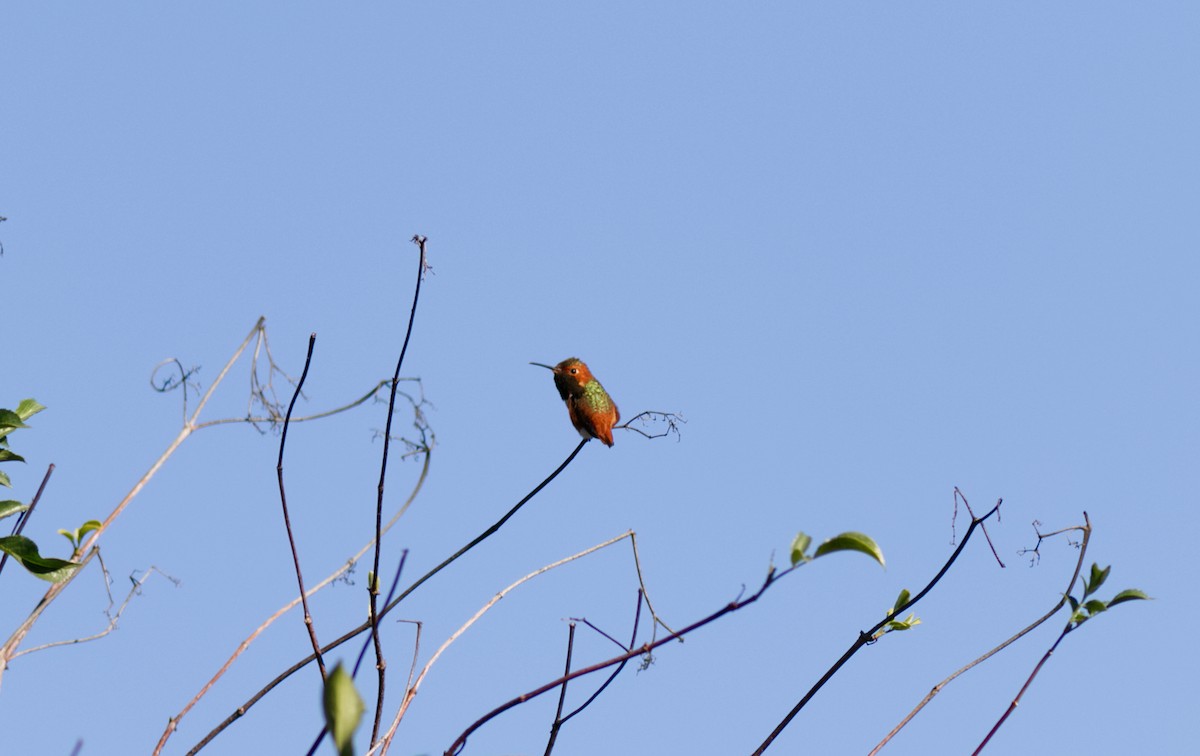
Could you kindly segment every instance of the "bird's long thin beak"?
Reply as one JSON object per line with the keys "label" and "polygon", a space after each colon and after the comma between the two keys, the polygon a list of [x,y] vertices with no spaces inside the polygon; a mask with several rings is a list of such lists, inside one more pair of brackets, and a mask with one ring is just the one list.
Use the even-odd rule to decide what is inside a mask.
{"label": "bird's long thin beak", "polygon": [[541,363],[533,362],[528,363],[535,366],[539,366],[552,370],[556,369],[552,366]]}

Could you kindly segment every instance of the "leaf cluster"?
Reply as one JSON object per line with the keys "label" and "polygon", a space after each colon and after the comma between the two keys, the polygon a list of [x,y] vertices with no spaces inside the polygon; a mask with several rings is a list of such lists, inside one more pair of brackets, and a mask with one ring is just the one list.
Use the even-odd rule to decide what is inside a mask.
{"label": "leaf cluster", "polygon": [[1082,597],[1078,599],[1068,594],[1067,599],[1071,606],[1072,613],[1067,626],[1068,631],[1076,629],[1085,622],[1116,605],[1133,600],[1149,600],[1150,596],[1137,589],[1125,589],[1116,594],[1112,599],[1105,601],[1091,597],[1106,581],[1111,570],[1111,565],[1102,569],[1094,562],[1087,577],[1080,577]]}
{"label": "leaf cluster", "polygon": [[[30,574],[52,583],[59,583],[69,578],[80,565],[68,560],[42,556],[35,542],[19,533],[34,504],[25,504],[16,500],[0,500],[0,520],[15,515],[19,517],[11,535],[0,537],[0,552],[20,563]],[[11,450],[8,438],[13,431],[30,427],[24,422],[46,408],[32,399],[25,399],[20,402],[15,410],[0,408],[0,462],[25,462],[24,458]],[[11,480],[6,472],[0,471],[0,485],[11,488]]]}
{"label": "leaf cluster", "polygon": [[[23,422],[46,408],[32,399],[25,399],[20,402],[16,410],[0,408],[0,463],[7,462],[25,462],[23,457],[11,451],[8,436],[16,429],[30,427]],[[7,473],[0,471],[0,485],[11,488],[11,481]],[[1,506],[11,502],[2,502]]]}

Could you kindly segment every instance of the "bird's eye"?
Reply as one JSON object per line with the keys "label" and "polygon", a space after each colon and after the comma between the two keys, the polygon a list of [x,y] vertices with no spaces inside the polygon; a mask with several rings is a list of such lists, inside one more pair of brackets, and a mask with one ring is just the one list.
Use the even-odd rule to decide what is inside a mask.
{"label": "bird's eye", "polygon": [[571,375],[572,373],[573,375],[578,373],[578,369],[576,368],[571,368],[570,371]]}

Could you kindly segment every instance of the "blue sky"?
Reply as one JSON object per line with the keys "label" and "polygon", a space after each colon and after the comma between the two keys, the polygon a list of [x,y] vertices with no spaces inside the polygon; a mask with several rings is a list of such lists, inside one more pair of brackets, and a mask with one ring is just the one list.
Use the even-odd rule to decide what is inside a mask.
{"label": "blue sky", "polygon": [[[58,467],[26,534],[61,555],[56,529],[106,516],[179,430],[179,397],[152,393],[146,379],[158,361],[178,356],[206,387],[261,314],[277,361],[298,376],[310,331],[319,334],[302,412],[338,405],[391,374],[409,310],[417,233],[427,235],[434,274],[427,278],[404,374],[422,377],[437,442],[426,487],[384,545],[387,566],[407,547],[411,580],[482,531],[552,470],[578,442],[542,363],[577,355],[590,364],[628,417],[643,409],[679,411],[688,419],[680,443],[620,433],[612,450],[590,443],[567,471],[492,538],[401,604],[396,615],[423,621],[422,660],[496,591],[541,566],[633,528],[654,604],[670,625],[686,625],[759,583],[799,529],[821,539],[852,529],[874,536],[889,560],[885,571],[861,556],[831,555],[781,582],[757,604],[661,651],[651,670],[626,673],[559,736],[556,754],[749,753],[856,636],[880,617],[901,588],[919,589],[949,556],[954,485],[979,509],[1004,496],[1003,521],[989,528],[1007,568],[1000,570],[981,540],[916,610],[924,624],[862,651],[792,724],[770,752],[866,753],[937,681],[1047,611],[1064,588],[1078,552],[1061,540],[1046,544],[1035,568],[1017,552],[1036,543],[1031,521],[1051,530],[1093,520],[1089,560],[1114,566],[1105,594],[1137,586],[1157,600],[1118,608],[1066,639],[988,752],[1048,751],[1077,736],[1097,753],[1176,753],[1189,747],[1196,655],[1179,633],[1200,619],[1188,596],[1197,573],[1185,548],[1197,526],[1197,335],[1200,13],[1192,4],[588,4],[541,3],[379,6],[66,4],[9,7],[0,31],[0,236],[7,321],[0,407],[32,395],[50,408],[11,440],[30,464],[12,471],[17,499],[30,499],[48,462]],[[154,565],[180,582],[152,579],[107,639],[15,659],[0,689],[0,728],[15,752],[149,753],[164,727],[253,628],[296,592],[274,484],[278,437],[234,424],[192,436],[101,541],[118,594],[130,573]],[[402,726],[393,754],[440,754],[463,728],[494,706],[557,675],[571,615],[626,637],[637,583],[626,546],[546,574],[507,598],[438,660]],[[309,580],[332,572],[370,537],[384,410],[371,406],[292,430],[285,464],[293,522]],[[985,735],[1065,621],[1062,615],[948,688],[884,753],[965,753]],[[165,752],[180,754],[308,647],[299,616],[289,616],[265,634],[184,721]],[[319,680],[311,668],[295,676],[204,753],[303,752],[319,727]],[[106,596],[94,564],[46,614],[26,645],[85,635],[103,627]],[[523,706],[473,735],[466,754],[542,753],[554,696]],[[329,640],[365,617],[365,567],[313,600],[318,635]],[[9,566],[2,577],[5,637],[45,589]],[[394,708],[412,650],[410,625],[386,626]],[[244,414],[248,372],[240,364],[205,417]],[[420,471],[413,461],[390,469],[387,505],[398,507]],[[579,629],[578,664],[610,656],[610,645]]]}

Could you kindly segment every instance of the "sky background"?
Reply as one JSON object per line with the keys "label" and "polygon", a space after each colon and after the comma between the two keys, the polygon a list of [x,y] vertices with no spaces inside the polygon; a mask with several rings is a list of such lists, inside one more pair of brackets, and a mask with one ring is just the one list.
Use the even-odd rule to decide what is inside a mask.
{"label": "sky background", "polygon": [[[406,585],[487,527],[553,470],[578,442],[548,374],[528,361],[587,360],[628,418],[642,410],[680,411],[688,421],[678,442],[618,432],[614,449],[593,443],[497,534],[413,594],[392,616],[423,621],[420,662],[498,590],[541,566],[633,528],[654,606],[671,626],[687,625],[758,585],[800,529],[820,540],[849,529],[872,535],[887,556],[886,571],[861,555],[831,555],[788,577],[753,605],[661,650],[652,669],[629,669],[560,734],[555,754],[748,753],[903,588],[921,588],[951,553],[954,485],[980,510],[1004,497],[1003,520],[989,526],[1005,570],[979,539],[916,610],[924,624],[861,651],[792,723],[769,753],[866,753],[936,682],[1049,610],[1065,588],[1078,552],[1059,537],[1029,566],[1035,530],[1094,523],[1088,561],[1114,565],[1102,597],[1136,586],[1157,600],[1119,607],[1066,639],[987,752],[1060,752],[1066,740],[1097,754],[1180,753],[1194,746],[1195,564],[1187,546],[1197,532],[1200,232],[1200,9],[1194,4],[456,3],[324,4],[10,4],[0,25],[0,278],[6,301],[0,407],[32,396],[50,408],[11,439],[29,465],[7,465],[17,499],[30,500],[49,462],[58,466],[26,533],[55,556],[68,550],[55,531],[106,516],[179,430],[179,396],[153,393],[147,380],[156,362],[177,356],[206,388],[261,314],[278,363],[298,376],[310,332],[319,335],[300,413],[323,410],[358,396],[393,371],[412,298],[417,233],[427,235],[430,265],[403,374],[422,378],[436,441],[427,484],[384,545],[385,574],[407,548]],[[228,424],[192,436],[101,540],[119,599],[131,573],[155,566],[180,582],[152,577],[107,639],[19,657],[4,675],[0,712],[6,752],[87,755],[149,753],[165,727],[251,630],[296,592],[274,476],[279,436]],[[509,596],[441,656],[401,726],[392,754],[438,754],[485,711],[560,674],[569,617],[584,617],[620,639],[629,635],[637,581],[626,544],[542,576]],[[285,465],[292,518],[308,582],[330,574],[370,538],[384,407],[371,405],[290,431]],[[1067,619],[1065,613],[947,688],[883,753],[968,753],[992,726]],[[319,681],[312,667],[292,677],[203,753],[303,753],[320,727]],[[181,724],[165,753],[180,754],[309,647],[297,613],[268,630]],[[42,618],[25,647],[99,631],[108,600],[95,562]],[[465,754],[542,754],[556,699],[552,694],[513,710],[473,735]],[[328,641],[365,618],[366,565],[312,601],[318,635]],[[10,563],[0,578],[0,621],[6,637],[46,588]],[[412,653],[412,625],[385,622],[391,718]],[[240,362],[205,412],[205,419],[244,416],[249,366]],[[389,512],[403,503],[421,467],[393,460],[386,489]],[[608,658],[615,647],[581,626],[575,664]],[[577,706],[600,681],[590,677],[568,691]]]}

